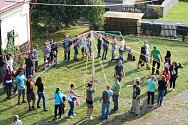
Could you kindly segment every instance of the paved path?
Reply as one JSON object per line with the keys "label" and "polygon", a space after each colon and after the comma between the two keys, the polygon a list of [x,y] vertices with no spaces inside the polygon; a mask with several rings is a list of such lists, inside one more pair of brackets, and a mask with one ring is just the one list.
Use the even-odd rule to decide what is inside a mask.
{"label": "paved path", "polygon": [[164,101],[164,103],[162,107],[158,108],[152,112],[152,114],[148,116],[147,115],[138,119],[133,121],[127,122],[130,125],[137,125],[135,124],[142,125],[188,125],[188,90],[187,90],[183,92],[174,97],[169,100]]}

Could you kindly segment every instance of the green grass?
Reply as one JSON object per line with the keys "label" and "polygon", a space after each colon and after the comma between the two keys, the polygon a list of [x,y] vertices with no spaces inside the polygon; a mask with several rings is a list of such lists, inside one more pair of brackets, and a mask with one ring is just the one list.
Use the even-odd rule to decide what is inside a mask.
{"label": "green grass", "polygon": [[188,6],[188,2],[182,2],[182,1],[178,3],[174,6],[176,7],[174,7],[165,15],[166,16],[157,20],[164,21],[171,21],[176,22],[174,21],[181,22],[188,22],[188,8],[187,10]]}
{"label": "green grass", "polygon": [[[53,121],[53,107],[54,109],[53,100],[53,96],[56,87],[60,87],[63,93],[67,95],[68,85],[72,82],[76,84],[76,92],[81,94],[81,95],[85,96],[85,87],[84,83],[85,75],[86,72],[86,81],[91,79],[91,69],[92,67],[90,58],[87,71],[85,65],[86,59],[76,62],[72,61],[63,64],[61,58],[60,63],[57,67],[51,69],[45,73],[41,76],[46,87],[45,92],[47,100],[47,107],[49,111],[44,113],[42,109],[37,109],[36,111],[28,112],[28,107],[26,103],[20,106],[16,105],[17,103],[17,97],[13,96],[12,100],[5,100],[6,95],[0,92],[0,125],[5,125],[10,124],[15,114],[18,114],[25,125],[54,125],[63,124],[61,125],[78,124],[92,125],[99,124],[108,124],[117,125],[127,123],[135,119],[130,113],[131,105],[132,89],[125,86],[129,84],[132,84],[135,77],[144,77],[148,71],[139,72],[136,68],[137,62],[138,60],[134,62],[124,63],[124,68],[126,72],[126,78],[124,78],[121,84],[121,95],[119,99],[119,112],[111,115],[109,121],[103,121],[97,120],[101,114],[101,104],[99,101],[102,92],[105,88],[106,84],[103,75],[100,64],[98,59],[95,59],[95,66],[96,78],[101,84],[97,86],[97,90],[94,96],[94,111],[93,115],[95,119],[93,121],[89,121],[85,119],[86,113],[87,108],[85,102],[85,98],[80,98],[81,106],[75,108],[76,117],[72,119],[67,119],[66,116],[69,109],[68,103],[66,102],[65,114],[63,118],[59,120]],[[161,51],[164,57],[166,51],[166,47],[172,51],[172,60],[180,62],[185,64],[185,68],[179,70],[179,77],[177,81],[177,87],[175,92],[169,93],[167,99],[169,99],[182,91],[187,88],[187,82],[188,62],[188,54],[187,50],[188,44],[183,42],[162,40],[151,38],[145,38],[151,43],[150,48],[153,48],[153,46],[157,46]],[[116,64],[116,62],[109,62],[111,56],[111,52],[109,49],[108,54],[108,60],[103,61],[104,69],[108,81],[112,86],[113,80],[114,67]],[[86,27],[76,27],[72,29],[64,29],[60,32],[53,34],[53,38],[59,40],[65,33],[72,36],[85,31],[89,29]],[[135,40],[125,39],[127,44],[130,44],[131,48],[139,52],[141,44]],[[144,83],[141,88],[142,89],[141,96],[141,104],[144,105],[146,104],[146,93],[147,85],[148,84]],[[142,111],[141,117],[146,116],[148,117],[152,115],[152,112]],[[59,59],[63,54],[62,49],[59,49]],[[34,44],[42,44],[44,40],[39,40]],[[40,63],[42,63],[42,56],[40,56]],[[71,60],[73,55],[73,50],[71,54]],[[134,53],[138,59],[138,54]],[[142,36],[138,38],[143,39]],[[114,107],[112,103],[111,108]],[[41,50],[39,50],[39,51],[41,55]],[[162,70],[163,65],[160,69]],[[81,56],[79,54],[79,59]],[[36,87],[35,90],[36,93]]]}

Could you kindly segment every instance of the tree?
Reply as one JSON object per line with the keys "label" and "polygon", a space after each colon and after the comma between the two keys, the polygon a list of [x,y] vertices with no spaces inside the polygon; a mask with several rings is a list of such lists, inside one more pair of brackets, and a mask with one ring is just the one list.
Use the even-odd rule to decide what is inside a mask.
{"label": "tree", "polygon": [[[76,23],[78,20],[83,19],[89,21],[91,29],[98,29],[102,27],[103,25],[103,14],[104,10],[103,7],[77,7],[57,6],[52,6],[40,5],[36,5],[32,12],[33,25],[34,29],[37,29],[42,31],[46,30],[45,31],[57,30],[64,25],[68,26]],[[104,3],[100,0],[55,0],[51,1],[47,0],[38,0],[39,3],[44,3],[59,4],[84,5],[91,4],[89,5],[96,4],[102,4]]]}

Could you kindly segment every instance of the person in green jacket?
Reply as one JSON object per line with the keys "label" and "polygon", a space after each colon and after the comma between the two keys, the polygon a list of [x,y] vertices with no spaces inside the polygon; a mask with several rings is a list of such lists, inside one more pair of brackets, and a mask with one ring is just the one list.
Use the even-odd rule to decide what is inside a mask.
{"label": "person in green jacket", "polygon": [[121,86],[120,87],[120,82],[118,81],[118,77],[116,74],[115,76],[114,79],[115,77],[114,84],[112,86],[113,96],[112,96],[114,104],[114,109],[113,110],[114,112],[118,111],[118,100],[120,92]]}

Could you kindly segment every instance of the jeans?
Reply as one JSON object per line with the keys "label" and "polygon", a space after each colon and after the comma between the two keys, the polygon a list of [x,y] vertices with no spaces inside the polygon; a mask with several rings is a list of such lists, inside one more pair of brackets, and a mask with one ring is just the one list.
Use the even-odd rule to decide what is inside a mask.
{"label": "jeans", "polygon": [[107,120],[110,112],[110,102],[104,103],[103,101],[102,106],[102,119],[105,119],[106,118]]}
{"label": "jeans", "polygon": [[123,50],[119,50],[119,58],[122,62],[123,60]]}
{"label": "jeans", "polygon": [[73,116],[74,114],[74,101],[68,101],[69,105],[70,105],[70,109],[68,113],[68,116]]}
{"label": "jeans", "polygon": [[155,70],[155,66],[157,62],[157,64],[156,74],[159,74],[160,62],[160,60],[153,60],[152,67],[152,74],[154,74]]}
{"label": "jeans", "polygon": [[40,103],[41,97],[43,101],[43,107],[45,111],[46,107],[46,100],[45,96],[43,92],[38,92],[38,96],[37,107],[41,107],[39,105]]}
{"label": "jeans", "polygon": [[[64,60],[66,60],[70,61],[70,50],[66,51],[64,51]],[[68,60],[67,58],[68,55]]]}
{"label": "jeans", "polygon": [[26,71],[26,77],[28,78],[29,75],[34,75],[32,73],[32,69],[31,68],[27,68]]}
{"label": "jeans", "polygon": [[5,83],[5,90],[8,98],[9,96],[9,99],[11,95],[12,83]]}
{"label": "jeans", "polygon": [[57,116],[57,111],[59,108],[59,115],[61,118],[62,112],[62,105],[60,103],[59,105],[55,105],[55,111],[54,109],[55,117]]}
{"label": "jeans", "polygon": [[170,88],[174,87],[172,88],[175,89],[175,84],[177,77],[178,76],[172,75],[170,81]]}
{"label": "jeans", "polygon": [[140,100],[134,99],[132,99],[132,112],[136,114],[136,115],[140,115]]}
{"label": "jeans", "polygon": [[108,51],[108,47],[104,47],[103,50],[102,59],[106,59],[107,53]]}
{"label": "jeans", "polygon": [[92,56],[92,47],[90,46],[88,46],[89,50],[89,55]]}
{"label": "jeans", "polygon": [[118,101],[119,95],[113,95],[112,97],[114,104],[114,109],[112,110],[117,111],[118,111]]}
{"label": "jeans", "polygon": [[150,95],[151,97],[152,106],[154,103],[154,92],[147,92],[148,96],[148,97],[147,101],[149,106],[150,102]]}
{"label": "jeans", "polygon": [[38,61],[35,61],[35,72],[39,71],[38,70]]}
{"label": "jeans", "polygon": [[98,57],[100,57],[101,46],[97,46],[98,52]]}
{"label": "jeans", "polygon": [[160,105],[162,104],[163,99],[165,91],[166,90],[158,90],[158,97],[157,104]]}

